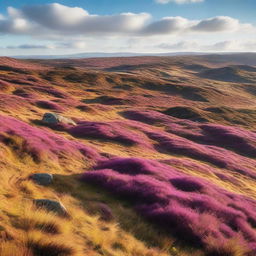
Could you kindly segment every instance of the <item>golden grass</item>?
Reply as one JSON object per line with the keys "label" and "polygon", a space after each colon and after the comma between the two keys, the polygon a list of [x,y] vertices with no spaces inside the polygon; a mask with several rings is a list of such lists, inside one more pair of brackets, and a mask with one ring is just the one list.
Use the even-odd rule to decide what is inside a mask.
{"label": "golden grass", "polygon": [[[68,193],[69,189],[73,192],[81,185],[71,180],[65,184],[60,182],[59,186],[65,186],[66,191],[58,191],[57,187],[41,187],[26,178],[34,171],[29,162],[25,165],[16,158],[16,162],[12,161],[7,165],[2,165],[0,185],[0,214],[1,222],[0,241],[1,245],[0,256],[32,256],[43,255],[53,256],[70,255],[74,256],[91,255],[149,255],[147,256],[168,255],[161,249],[151,249],[129,232],[123,230],[117,221],[107,222],[102,221],[99,215],[95,214],[89,214],[85,209],[82,202],[73,193]],[[72,217],[68,219],[60,217],[52,213],[41,210],[35,209],[32,203],[32,198],[50,198],[60,200],[66,207]],[[7,149],[4,156],[13,159],[13,155]],[[89,198],[94,192],[88,195],[86,188],[79,193],[83,193]],[[58,178],[56,178],[56,186],[58,186]],[[92,196],[91,200],[95,200]]]}
{"label": "golden grass", "polygon": [[[0,256],[97,256],[101,255],[110,256],[201,256],[206,254],[177,243],[175,239],[165,234],[140,217],[127,202],[120,202],[104,191],[81,183],[77,180],[77,175],[90,168],[94,163],[76,159],[67,159],[62,162],[46,161],[37,162],[22,149],[23,141],[20,137],[3,134],[6,138],[5,144],[0,143]],[[139,96],[145,94],[158,97],[166,97],[167,93],[159,90],[153,91],[142,86],[143,82],[150,82],[164,87],[167,82],[165,78],[169,76],[179,83],[187,79],[194,86],[218,87],[224,94],[220,97],[219,93],[211,93],[207,91],[205,96],[211,103],[193,102],[193,106],[200,110],[215,104],[220,107],[255,108],[255,102],[252,96],[245,92],[239,87],[229,83],[206,80],[200,82],[193,72],[181,70],[180,67],[170,67],[168,65],[164,68],[134,71],[137,75],[101,73],[95,72],[99,77],[94,82],[93,88],[104,91],[105,95],[126,96],[135,95]],[[92,88],[90,83],[85,79],[80,83],[72,83],[63,78],[74,71],[56,70],[53,74],[39,73],[34,70],[32,74],[47,85],[53,85],[63,92],[68,89],[73,98],[79,106],[85,98],[93,99],[99,96],[98,93],[83,91],[87,88]],[[79,140],[88,145],[93,145],[98,151],[124,157],[142,157],[154,159],[168,159],[172,156],[151,151],[138,146],[134,147],[128,147],[115,143],[98,141],[87,139]],[[222,181],[214,174],[204,174],[194,169],[184,169],[184,173],[206,178],[230,191],[247,195],[256,199],[255,181],[238,174],[239,185]],[[134,106],[119,106],[111,107],[106,111],[95,109],[92,104],[92,112],[84,112],[72,107],[68,108],[65,115],[83,120],[94,121],[107,121],[124,119],[119,113]],[[0,114],[7,114],[34,125],[31,121],[40,119],[46,111],[28,103],[26,99],[22,100],[18,109],[9,109],[0,97]],[[59,200],[64,204],[72,218],[63,218],[48,212],[36,209],[32,203],[32,199],[44,198]],[[40,187],[27,178],[34,172],[48,172],[54,174],[54,184],[49,187]],[[164,100],[157,105],[153,102],[149,109],[163,110],[167,107],[184,104],[190,106],[191,102],[175,95],[170,95],[169,100]],[[225,255],[244,256],[245,252],[242,245],[238,245],[234,243],[227,244],[220,248]],[[113,210],[114,219],[110,221],[103,221],[97,208],[97,203],[105,202]],[[221,123],[232,124],[233,112],[221,118],[215,115],[209,115],[209,120]],[[125,83],[132,87],[132,91],[119,91],[114,88],[115,83]],[[20,86],[13,83],[4,93],[12,94]],[[32,91],[43,100],[52,99],[47,95]],[[55,132],[70,139],[75,139],[65,133],[56,131]],[[255,129],[255,122],[247,116],[252,125],[251,129]],[[76,73],[82,76],[85,71],[77,69]],[[114,78],[114,84],[108,82],[106,78]],[[227,170],[219,170],[225,174],[230,175]],[[0,72],[0,75],[7,75],[6,72]],[[132,78],[137,80],[125,81]],[[209,256],[218,256],[213,254]]]}
{"label": "golden grass", "polygon": [[[19,149],[22,144],[20,138],[13,137],[11,141],[5,146],[1,145],[1,151],[2,159],[0,163],[1,170],[0,191],[0,216],[1,220],[0,235],[1,249],[0,256],[41,256],[40,252],[48,253],[44,255],[53,256],[69,255],[76,256],[88,255],[139,256],[162,256],[173,255],[182,256],[195,255],[199,256],[204,254],[177,244],[175,239],[161,232],[138,216],[126,202],[120,203],[109,194],[97,188],[80,183],[77,175],[67,175],[65,170],[59,164],[54,177],[54,184],[49,187],[38,186],[28,179],[29,175],[35,171],[52,170],[52,163],[47,167],[44,162],[36,164],[31,157],[23,154],[19,154]],[[46,211],[35,209],[32,203],[32,199],[45,198],[60,200],[67,208],[71,218],[67,219],[59,217]],[[250,193],[254,193],[253,182],[249,183],[244,177],[241,181],[249,187],[236,187],[225,182],[221,182],[213,175],[206,178],[232,191],[239,192],[246,194],[250,187]],[[104,202],[112,209],[115,219],[109,222],[103,221],[96,207],[99,202]],[[227,245],[223,250],[233,250],[231,255],[240,256],[244,255],[242,248]],[[185,173],[204,177],[195,170],[184,169]],[[80,169],[76,172],[81,173]]]}

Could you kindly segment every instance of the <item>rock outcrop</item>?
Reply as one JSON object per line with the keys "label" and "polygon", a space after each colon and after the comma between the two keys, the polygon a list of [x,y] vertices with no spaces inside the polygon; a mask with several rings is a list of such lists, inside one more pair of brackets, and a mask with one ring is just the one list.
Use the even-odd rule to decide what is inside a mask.
{"label": "rock outcrop", "polygon": [[36,183],[43,186],[47,186],[51,184],[53,181],[53,176],[52,174],[44,173],[36,173],[31,176],[31,179]]}
{"label": "rock outcrop", "polygon": [[50,212],[53,212],[61,216],[67,217],[68,215],[68,213],[64,205],[60,202],[56,200],[44,199],[36,199],[33,201],[35,205],[39,208],[44,209]]}
{"label": "rock outcrop", "polygon": [[45,113],[43,117],[42,121],[47,124],[58,124],[60,123],[65,124],[76,125],[76,123],[71,119],[55,113]]}

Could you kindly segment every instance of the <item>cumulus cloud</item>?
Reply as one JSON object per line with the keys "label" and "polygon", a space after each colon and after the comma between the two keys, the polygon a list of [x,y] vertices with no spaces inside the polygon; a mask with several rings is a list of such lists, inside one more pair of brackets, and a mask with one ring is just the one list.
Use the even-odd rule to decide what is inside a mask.
{"label": "cumulus cloud", "polygon": [[12,33],[43,34],[56,32],[60,34],[75,34],[110,33],[108,34],[127,33],[133,32],[140,30],[144,25],[146,21],[150,18],[150,14],[144,13],[135,14],[133,13],[123,13],[115,15],[110,15],[102,16],[89,14],[86,10],[78,7],[70,7],[55,3],[53,4],[24,6],[22,9],[8,8],[8,12],[9,16],[7,18],[0,21],[0,32],[5,33]]}
{"label": "cumulus cloud", "polygon": [[180,51],[186,51],[188,50],[193,51],[197,51],[200,47],[200,46],[197,42],[193,41],[182,41],[175,43],[171,44],[167,43],[164,43],[157,45],[158,48],[167,50]]}
{"label": "cumulus cloud", "polygon": [[57,45],[56,47],[58,48],[77,49],[85,49],[87,45],[86,42],[82,41],[72,41],[74,42],[70,41],[72,42],[63,42]]}
{"label": "cumulus cloud", "polygon": [[237,51],[248,52],[252,52],[256,51],[256,40],[245,41],[243,42],[236,40],[229,40],[231,41],[226,41],[215,43],[212,47],[213,50],[222,51]]}
{"label": "cumulus cloud", "polygon": [[171,3],[171,2],[179,4],[184,4],[193,3],[197,3],[204,2],[204,0],[154,0],[158,3],[163,4]]}
{"label": "cumulus cloud", "polygon": [[73,7],[73,8],[62,5],[61,4],[53,3],[54,4],[40,5],[26,6],[20,11],[20,15],[23,16],[29,20],[48,28],[53,29],[59,29],[72,28],[77,26],[82,23],[84,19],[88,17],[89,15],[87,11],[81,8],[77,7]]}
{"label": "cumulus cloud", "polygon": [[29,24],[27,21],[27,20],[20,18],[15,18],[13,19],[7,19],[9,20],[4,19],[0,20],[0,33],[7,34],[28,34],[31,29]]}
{"label": "cumulus cloud", "polygon": [[239,30],[241,28],[252,28],[251,24],[242,24],[236,19],[230,17],[222,16],[201,20],[191,20],[181,17],[165,17],[157,21],[150,22],[151,15],[147,13],[122,13],[114,15],[98,15],[90,14],[82,8],[76,7],[70,7],[55,3],[54,4],[36,5],[32,5],[26,6],[20,9],[9,7],[7,17],[0,18],[0,34],[14,34],[29,35],[37,37],[53,38],[65,36],[81,37],[104,36],[143,36],[168,35],[178,33],[190,33],[201,32],[208,33]]}
{"label": "cumulus cloud", "polygon": [[157,34],[169,34],[177,32],[183,31],[189,27],[191,23],[191,21],[181,17],[166,17],[158,21],[154,22],[150,24],[144,28],[143,33],[148,34],[154,35]]}
{"label": "cumulus cloud", "polygon": [[159,21],[150,24],[142,31],[146,34],[169,34],[178,33],[199,32],[209,33],[220,32],[231,32],[243,29],[251,30],[254,27],[250,24],[241,24],[238,20],[231,17],[225,16],[218,16],[212,18],[201,20],[190,20],[180,17],[166,17]]}
{"label": "cumulus cloud", "polygon": [[[70,7],[55,3],[54,4],[30,5],[20,8],[8,7],[6,15],[0,15],[0,35],[2,39],[5,36],[19,38],[19,36],[24,36],[22,42],[24,42],[24,38],[28,38],[28,43],[16,46],[5,46],[2,41],[2,49],[11,49],[24,50],[34,49],[34,52],[40,52],[40,49],[59,51],[60,52],[73,50],[77,52],[82,50],[97,51],[113,51],[121,49],[125,51],[129,50],[134,51],[151,51],[164,49],[174,51],[216,51],[220,50],[227,51],[235,49],[246,49],[244,44],[235,43],[231,40],[238,38],[245,42],[248,38],[253,39],[252,35],[255,33],[255,28],[250,24],[245,24],[236,19],[226,16],[220,16],[199,20],[188,19],[180,16],[174,17],[164,17],[154,21],[149,13],[123,13],[112,15],[101,15],[91,14],[85,9],[78,7]],[[255,49],[255,42],[248,42],[247,49]],[[221,42],[213,44],[218,36]],[[168,0],[157,0],[163,3]],[[169,43],[171,40],[177,40],[173,43]],[[183,0],[178,2],[192,2]],[[200,38],[205,44],[200,43]],[[45,45],[47,41],[51,45]],[[193,41],[197,38],[198,42]]]}
{"label": "cumulus cloud", "polygon": [[230,31],[235,30],[241,27],[242,26],[244,26],[239,23],[239,20],[226,16],[220,16],[212,18],[211,18],[200,21],[199,23],[192,27],[192,30],[199,31],[207,32],[226,31]]}
{"label": "cumulus cloud", "polygon": [[164,43],[156,45],[156,48],[163,49],[166,51],[176,51],[203,52],[231,52],[242,51],[240,52],[249,51],[255,51],[256,49],[256,41],[250,41],[240,42],[236,40],[229,40],[225,41],[222,41],[210,44],[203,44],[197,41],[181,41],[174,43]]}
{"label": "cumulus cloud", "polygon": [[218,42],[208,47],[212,50],[221,51],[230,51],[239,49],[243,49],[244,48],[243,45],[238,43],[239,42],[233,41],[221,41],[223,42]]}
{"label": "cumulus cloud", "polygon": [[22,10],[22,14],[29,20],[49,29],[67,32],[80,33],[103,33],[110,32],[116,33],[134,31],[139,30],[143,26],[145,22],[151,15],[144,13],[135,14],[131,13],[123,13],[115,15],[108,15],[104,16],[94,15],[89,14],[86,10],[76,7],[68,7],[60,4],[54,3],[56,4],[41,5],[24,7]]}

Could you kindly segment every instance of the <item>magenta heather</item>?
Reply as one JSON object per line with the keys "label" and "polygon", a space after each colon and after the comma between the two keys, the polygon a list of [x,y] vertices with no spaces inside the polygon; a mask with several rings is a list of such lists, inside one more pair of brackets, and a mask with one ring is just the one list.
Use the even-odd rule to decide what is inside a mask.
{"label": "magenta heather", "polygon": [[36,101],[36,103],[35,103],[38,107],[51,110],[55,111],[60,112],[64,111],[64,108],[59,105],[58,104],[51,101],[47,101],[41,100],[40,101]]}
{"label": "magenta heather", "polygon": [[203,124],[195,122],[188,120],[171,117],[161,113],[154,111],[150,111],[127,111],[123,113],[126,118],[150,124],[161,124],[166,127],[166,131],[173,134],[192,140],[198,143],[203,144],[214,145],[219,147],[226,148],[239,154],[244,155],[248,157],[256,158],[256,133],[251,131],[240,128],[228,126],[213,124]]}
{"label": "magenta heather", "polygon": [[229,169],[250,177],[256,178],[256,173],[252,170],[256,168],[256,161],[251,159],[246,158],[231,151],[215,146],[201,144],[193,142],[184,138],[162,132],[147,132],[147,135],[152,139],[158,142],[158,145],[156,145],[156,149],[161,152],[165,152],[170,153],[177,155],[182,155],[196,159],[201,161],[210,163],[218,167],[223,168]]}
{"label": "magenta heather", "polygon": [[35,157],[39,161],[43,159],[47,160],[51,159],[56,160],[56,158],[71,157],[81,158],[85,156],[93,159],[98,160],[102,159],[96,150],[81,143],[73,141],[68,140],[51,132],[44,129],[40,129],[36,127],[31,126],[23,122],[11,117],[0,116],[0,133],[4,133],[1,137],[3,140],[5,136],[4,134],[11,136],[18,136],[24,140],[23,147]]}
{"label": "magenta heather", "polygon": [[[139,134],[131,131],[127,128],[120,122],[91,122],[81,121],[78,125],[69,129],[69,133],[75,137],[88,138],[104,139],[107,140],[122,143],[128,145],[137,145],[135,144],[145,145],[146,143],[147,138],[144,134],[139,135]],[[150,147],[149,143],[148,145],[147,143],[148,147]]]}
{"label": "magenta heather", "polygon": [[139,213],[175,236],[196,246],[208,247],[210,239],[216,240],[216,247],[222,242],[232,239],[238,239],[242,243],[245,241],[249,249],[251,243],[256,243],[256,234],[254,229],[256,226],[256,201],[241,195],[234,194],[216,186],[210,182],[200,178],[183,174],[178,169],[154,160],[150,160],[135,158],[116,158],[102,162],[95,166],[94,171],[84,173],[82,180],[89,183],[101,186],[119,197],[132,202]]}

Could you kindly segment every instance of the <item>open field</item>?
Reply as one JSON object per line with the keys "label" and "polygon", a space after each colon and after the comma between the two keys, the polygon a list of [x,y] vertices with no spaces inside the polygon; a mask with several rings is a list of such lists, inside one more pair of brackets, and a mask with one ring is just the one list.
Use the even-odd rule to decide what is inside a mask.
{"label": "open field", "polygon": [[[69,60],[18,60],[10,58],[0,58],[0,211],[0,256],[94,256],[98,255],[111,256],[252,256],[256,255],[256,63],[254,54],[236,54],[232,55],[217,55],[162,57],[101,58]],[[35,199],[50,199],[60,201],[68,213],[62,216],[34,205]],[[48,186],[37,185],[30,177],[33,173],[51,173],[54,181]],[[56,113],[74,121],[49,124],[41,121],[46,112]]]}

